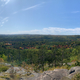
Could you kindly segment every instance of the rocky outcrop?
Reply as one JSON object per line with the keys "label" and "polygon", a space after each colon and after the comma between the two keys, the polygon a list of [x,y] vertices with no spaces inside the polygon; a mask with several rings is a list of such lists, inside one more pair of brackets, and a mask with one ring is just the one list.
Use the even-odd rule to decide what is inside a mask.
{"label": "rocky outcrop", "polygon": [[1,63],[0,61],[0,65],[1,65],[9,66],[10,68],[11,64],[2,62]]}
{"label": "rocky outcrop", "polygon": [[80,67],[78,66],[74,67],[72,67],[69,71],[69,75],[67,77],[71,79],[76,73],[80,73]]}
{"label": "rocky outcrop", "polygon": [[63,77],[68,75],[68,70],[66,69],[56,69],[53,71],[46,71],[36,77],[32,78],[27,79],[29,80],[61,80],[62,78]]}
{"label": "rocky outcrop", "polygon": [[10,72],[15,73],[23,74],[27,72],[26,71],[24,68],[20,67],[11,67],[4,73],[12,73]]}
{"label": "rocky outcrop", "polygon": [[26,79],[29,80],[71,80],[73,76],[77,73],[80,73],[80,67],[78,66],[74,67],[73,66],[70,70],[64,69],[55,69],[52,71],[45,71],[37,76],[36,78],[36,76],[31,78]]}
{"label": "rocky outcrop", "polygon": [[[80,73],[80,67],[78,66],[74,67],[73,66],[70,70],[64,69],[55,69],[52,71],[45,71],[42,73],[38,73],[32,72],[31,75],[35,76],[33,77],[27,77],[29,78],[25,77],[23,77],[20,79],[27,80],[71,80],[73,76],[77,73]],[[20,67],[13,67],[14,68],[13,71],[15,72],[16,70],[16,73],[25,74],[27,73],[26,70]],[[10,73],[10,72],[12,69],[12,67],[10,68],[4,73]]]}

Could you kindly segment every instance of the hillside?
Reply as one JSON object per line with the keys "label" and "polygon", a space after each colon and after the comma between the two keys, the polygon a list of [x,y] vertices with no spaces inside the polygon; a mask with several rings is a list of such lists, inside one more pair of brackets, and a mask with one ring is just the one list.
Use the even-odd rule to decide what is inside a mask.
{"label": "hillside", "polygon": [[[70,63],[74,63],[77,62],[71,66],[72,65],[68,65],[68,67],[66,69],[73,66],[80,66],[80,36],[78,35],[71,35],[67,36],[63,35],[0,35],[0,62],[3,62],[11,64],[13,66],[18,66],[22,67],[26,69],[26,66],[28,71],[30,68],[36,72],[41,71],[41,72],[46,71],[52,68],[61,67],[62,67],[64,63],[65,65],[65,66]],[[29,67],[27,67],[28,65]]]}

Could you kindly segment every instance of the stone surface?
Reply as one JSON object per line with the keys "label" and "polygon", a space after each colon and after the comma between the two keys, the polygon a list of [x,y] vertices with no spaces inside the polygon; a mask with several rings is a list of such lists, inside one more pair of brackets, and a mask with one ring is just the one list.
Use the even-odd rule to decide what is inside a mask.
{"label": "stone surface", "polygon": [[13,70],[13,73],[20,73],[18,74],[26,73],[26,70],[24,68],[20,67],[11,67],[4,73],[11,73]]}
{"label": "stone surface", "polygon": [[76,67],[72,67],[69,71],[69,75],[67,77],[71,79],[76,73],[80,73],[80,67],[78,66],[74,66]]}
{"label": "stone surface", "polygon": [[80,72],[80,66],[74,66],[76,67],[72,67],[69,71],[69,75],[72,70],[73,72],[72,73],[76,72]]}
{"label": "stone surface", "polygon": [[64,69],[55,69],[52,71],[44,71],[43,73],[39,74],[37,74],[39,75],[31,78],[26,79],[29,80],[71,80],[71,79],[75,74],[79,72],[80,74],[80,67],[78,66],[74,67],[73,66],[70,70]]}
{"label": "stone surface", "polygon": [[11,64],[2,62],[0,62],[0,65],[11,66]]}
{"label": "stone surface", "polygon": [[27,79],[29,80],[61,80],[62,78],[63,77],[68,75],[68,70],[66,69],[56,69],[53,71],[45,71],[41,74],[36,77],[32,78]]}
{"label": "stone surface", "polygon": [[[24,80],[71,80],[72,78],[76,73],[80,73],[80,67],[78,66],[73,67],[70,70],[67,70],[67,69],[55,69],[53,71],[44,71],[43,73],[35,73],[35,72],[32,72],[32,75],[33,75],[32,77],[23,77],[23,78],[20,78]],[[20,67],[11,67],[11,68],[9,68],[5,73],[10,73],[11,69],[14,68],[13,70],[14,70],[14,73],[16,71],[16,73],[24,74],[27,73],[25,69]],[[34,77],[33,77],[34,76]]]}

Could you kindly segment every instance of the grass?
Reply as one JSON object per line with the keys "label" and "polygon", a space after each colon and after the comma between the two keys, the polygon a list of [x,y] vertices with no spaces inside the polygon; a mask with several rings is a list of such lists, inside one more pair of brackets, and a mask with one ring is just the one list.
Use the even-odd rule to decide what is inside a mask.
{"label": "grass", "polygon": [[0,72],[4,72],[10,68],[4,65],[0,65]]}
{"label": "grass", "polygon": [[[3,76],[0,76],[0,80],[5,80],[6,78],[10,78],[10,80],[17,80],[22,76],[18,74],[13,74],[14,76],[14,78],[12,78],[11,79],[10,74],[5,74],[4,72]],[[75,65],[70,66],[66,65],[62,66],[52,67],[47,67],[46,69],[46,66],[44,70],[49,71],[56,69],[68,69],[68,70]],[[72,79],[68,79],[70,80],[80,80],[79,77],[80,79],[80,74],[75,75]],[[32,67],[30,65],[26,65],[28,68],[29,69]],[[29,76],[25,75],[24,77],[33,77],[33,75]],[[42,70],[40,70],[40,73],[42,73]],[[66,79],[61,79],[64,80]],[[68,80],[67,78],[66,80]],[[77,78],[78,78],[79,79],[77,79]]]}
{"label": "grass", "polygon": [[72,79],[73,80],[80,80],[80,73],[78,73],[74,75]]}
{"label": "grass", "polygon": [[[62,66],[58,66],[54,67],[55,66],[51,67],[48,67],[48,64],[46,64],[44,68],[45,71],[50,71],[56,69],[68,69],[69,71],[70,68],[75,66],[75,64],[74,64],[71,66],[66,65]],[[18,80],[21,76],[22,75],[16,74],[14,74],[14,78],[11,78],[10,75],[11,74],[6,74],[4,73],[3,76],[0,76],[0,80],[4,80],[5,78],[9,78],[12,80]],[[30,65],[29,65],[24,62],[23,62],[21,66],[22,67],[25,69],[26,69],[27,73],[29,70],[29,72],[33,71],[33,66],[36,66],[34,64]],[[0,72],[4,72],[6,71],[9,67],[2,65],[0,65]],[[33,77],[33,75],[29,76],[28,75],[24,75],[24,77]],[[40,69],[39,73],[40,73],[44,72]],[[76,80],[78,79],[74,79],[72,80]]]}
{"label": "grass", "polygon": [[65,66],[61,66],[60,68],[60,66],[49,68],[48,70],[60,69],[68,69],[68,70],[72,67],[74,66],[70,66],[66,65]]}
{"label": "grass", "polygon": [[0,78],[0,80],[4,80],[6,79]]}
{"label": "grass", "polygon": [[11,80],[19,80],[19,78],[22,77],[18,74],[13,74],[14,77],[12,78],[10,75],[12,74],[6,74],[6,76],[4,72],[3,75],[4,76],[0,76],[0,80],[5,80],[3,79],[9,78]]}

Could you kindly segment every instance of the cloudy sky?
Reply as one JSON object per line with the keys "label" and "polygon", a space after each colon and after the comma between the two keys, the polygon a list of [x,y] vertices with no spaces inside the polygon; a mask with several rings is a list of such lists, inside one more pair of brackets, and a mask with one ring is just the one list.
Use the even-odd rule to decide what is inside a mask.
{"label": "cloudy sky", "polygon": [[80,35],[80,0],[0,0],[0,34],[44,34],[61,35]]}

